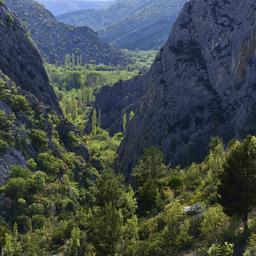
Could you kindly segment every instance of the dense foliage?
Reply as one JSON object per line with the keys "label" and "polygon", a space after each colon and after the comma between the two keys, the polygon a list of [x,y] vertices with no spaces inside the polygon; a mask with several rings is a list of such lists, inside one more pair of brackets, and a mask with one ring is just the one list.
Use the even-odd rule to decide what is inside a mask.
{"label": "dense foliage", "polygon": [[[243,142],[233,141],[225,148],[221,140],[213,139],[209,149],[209,154],[202,163],[194,164],[186,168],[172,167],[166,164],[162,152],[157,148],[148,148],[133,171],[128,184],[121,175],[113,172],[118,147],[123,137],[121,133],[112,137],[98,125],[92,132],[81,137],[71,130],[67,136],[68,144],[73,145],[71,150],[60,142],[58,126],[61,121],[57,114],[47,112],[43,106],[31,106],[31,95],[23,95],[18,87],[5,76],[0,83],[0,100],[11,107],[12,112],[0,111],[0,151],[8,153],[14,147],[18,149],[26,156],[31,156],[24,165],[14,165],[8,179],[0,188],[0,245],[2,256],[88,255],[153,256],[185,255],[193,252],[196,255],[227,256],[244,251],[243,255],[255,255],[256,227],[254,193],[256,137],[248,137]],[[86,66],[66,66],[62,67],[48,66],[48,71],[60,98],[63,107],[62,99],[75,92],[80,96],[81,88],[93,88],[92,93],[105,82],[110,84],[122,77],[131,76],[129,72],[122,70],[112,70],[108,67]],[[86,146],[91,156],[92,161],[85,161],[74,148]],[[26,125],[22,125],[16,120],[22,116],[26,121]]]}

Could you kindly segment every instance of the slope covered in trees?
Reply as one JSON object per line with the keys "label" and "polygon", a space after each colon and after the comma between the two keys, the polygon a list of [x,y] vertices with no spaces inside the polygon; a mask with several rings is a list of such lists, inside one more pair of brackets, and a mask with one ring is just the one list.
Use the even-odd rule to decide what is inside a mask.
{"label": "slope covered in trees", "polygon": [[34,0],[6,0],[5,2],[12,12],[13,12],[21,19],[37,46],[42,56],[46,62],[56,64],[63,64],[65,60],[66,55],[72,55],[74,58],[83,63],[99,63],[111,65],[122,65],[127,63],[127,58],[121,51],[102,42],[98,37],[97,33],[85,26],[81,27],[77,27],[64,24],[57,21],[55,17],[40,4]]}
{"label": "slope covered in trees", "polygon": [[59,20],[68,24],[82,25],[86,25],[99,32],[104,41],[120,48],[125,48],[133,50],[138,49],[148,50],[153,49],[159,49],[166,41],[169,35],[171,28],[175,21],[178,15],[180,10],[185,2],[185,0],[132,0],[117,0],[106,9],[98,10],[87,10],[64,14],[58,17]]}

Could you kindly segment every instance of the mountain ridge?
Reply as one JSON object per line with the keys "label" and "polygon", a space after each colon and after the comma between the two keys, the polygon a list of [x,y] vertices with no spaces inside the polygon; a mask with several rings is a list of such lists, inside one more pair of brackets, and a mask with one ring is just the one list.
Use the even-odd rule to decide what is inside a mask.
{"label": "mountain ridge", "polygon": [[58,22],[54,16],[40,4],[33,0],[6,0],[5,2],[9,9],[13,12],[23,21],[36,44],[42,56],[46,62],[58,64],[64,64],[66,55],[74,55],[75,61],[82,58],[82,63],[94,63],[112,65],[123,65],[128,62],[127,57],[119,50],[113,47],[108,46],[108,45],[100,40],[96,32],[87,27],[75,27]]}
{"label": "mountain ridge", "polygon": [[98,31],[102,39],[109,44],[122,48],[126,48],[132,50],[142,50],[159,49],[166,41],[170,32],[170,28],[174,23],[182,6],[185,2],[185,0],[176,0],[168,1],[164,0],[158,1],[154,0],[132,1],[124,1],[118,0],[107,8],[102,10],[89,10],[74,12],[58,16],[59,20],[68,24],[85,25],[85,24],[97,31]]}

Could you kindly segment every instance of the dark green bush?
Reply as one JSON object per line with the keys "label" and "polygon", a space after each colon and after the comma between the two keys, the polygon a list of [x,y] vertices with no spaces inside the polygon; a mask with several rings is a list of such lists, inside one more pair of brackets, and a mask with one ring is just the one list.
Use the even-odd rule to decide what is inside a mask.
{"label": "dark green bush", "polygon": [[12,109],[17,112],[26,111],[30,110],[29,109],[29,105],[28,101],[25,96],[19,95],[14,95],[13,97],[12,95],[11,101]]}
{"label": "dark green bush", "polygon": [[48,145],[48,141],[46,132],[42,131],[44,130],[36,129],[32,129],[31,132],[30,136],[33,146],[34,146],[39,150],[44,148]]}

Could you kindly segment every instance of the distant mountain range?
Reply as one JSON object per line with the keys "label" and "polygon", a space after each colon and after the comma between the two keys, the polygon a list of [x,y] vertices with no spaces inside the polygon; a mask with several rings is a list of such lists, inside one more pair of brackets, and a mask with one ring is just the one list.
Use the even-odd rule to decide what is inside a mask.
{"label": "distant mountain range", "polygon": [[58,22],[54,16],[40,4],[33,0],[5,0],[5,2],[10,9],[12,11],[22,20],[27,29],[38,48],[44,60],[49,63],[55,63],[60,64],[64,63],[66,55],[71,55],[78,59],[84,63],[92,63],[111,65],[122,65],[127,63],[127,59],[121,50],[111,47],[100,40],[97,33],[85,26],[81,27],[77,27]]}
{"label": "distant mountain range", "polygon": [[37,0],[37,1],[45,6],[49,11],[55,15],[59,15],[70,12],[75,11],[89,9],[93,9],[104,8],[108,6],[112,1],[110,0],[104,0],[106,1],[100,0],[86,0],[88,1],[82,0]]}
{"label": "distant mountain range", "polygon": [[186,0],[118,0],[105,9],[77,11],[58,16],[57,18],[64,23],[81,26],[85,25],[99,32],[100,35],[104,41],[118,47],[134,50],[139,49],[143,50],[158,49],[164,45],[170,33],[170,30]]}

